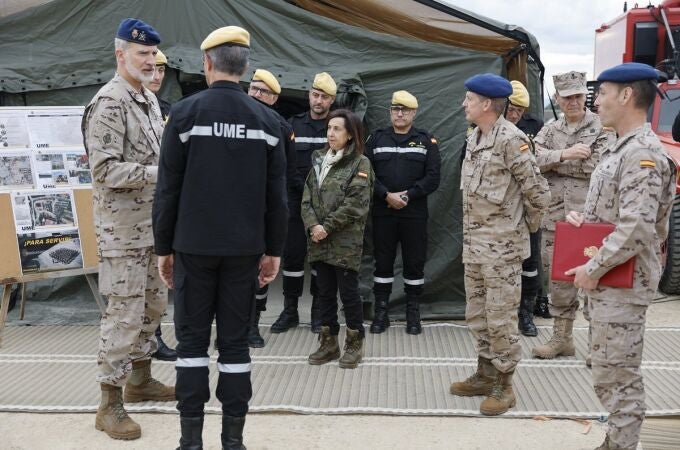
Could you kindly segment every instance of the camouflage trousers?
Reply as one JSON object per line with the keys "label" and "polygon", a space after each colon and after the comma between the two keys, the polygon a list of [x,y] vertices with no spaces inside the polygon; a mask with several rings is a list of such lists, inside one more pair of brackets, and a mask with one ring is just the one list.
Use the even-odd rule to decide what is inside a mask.
{"label": "camouflage trousers", "polygon": [[[583,313],[586,320],[590,320],[589,311],[587,304],[588,298],[586,295],[580,294],[578,289],[570,282],[553,281],[549,281],[550,301],[549,311],[553,317],[561,318],[571,320],[575,320],[580,301],[584,302]],[[554,245],[554,231],[542,229],[541,257],[544,273],[546,277],[550,277]]]}
{"label": "camouflage trousers", "polygon": [[521,278],[522,264],[519,262],[500,265],[486,264],[465,264],[466,314],[466,322],[477,343],[479,356],[490,360],[499,371],[506,373],[514,370],[521,357],[521,348],[519,343],[517,314],[521,292]]}
{"label": "camouflage trousers", "polygon": [[624,317],[628,317],[629,323],[596,321],[591,321],[592,339],[592,375],[595,392],[604,408],[609,412],[607,433],[612,448],[629,449],[637,448],[646,408],[644,384],[640,367],[642,360],[646,314],[647,306],[640,305],[622,304],[614,299],[607,301],[591,298],[589,307],[594,318],[609,317],[608,311],[618,314],[626,310]]}
{"label": "camouflage trousers", "polygon": [[162,282],[158,273],[158,259],[151,248],[115,251],[103,251],[99,266],[99,287],[101,294],[108,297],[107,309],[101,320],[98,362],[97,382],[120,386],[124,385],[131,370],[132,360],[148,359],[157,349],[157,343],[154,333],[167,306],[167,289]]}

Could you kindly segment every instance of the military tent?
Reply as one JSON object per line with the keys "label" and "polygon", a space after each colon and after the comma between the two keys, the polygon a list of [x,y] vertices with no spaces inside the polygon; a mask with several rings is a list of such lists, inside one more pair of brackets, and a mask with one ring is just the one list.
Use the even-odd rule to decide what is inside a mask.
{"label": "military tent", "polygon": [[[316,72],[327,71],[340,83],[337,104],[350,107],[363,116],[368,131],[389,125],[388,108],[392,92],[405,88],[418,97],[420,107],[415,125],[429,130],[439,139],[443,164],[441,188],[430,196],[429,242],[423,317],[461,317],[464,309],[459,168],[460,153],[467,127],[461,105],[464,94],[463,80],[479,72],[493,72],[528,83],[536,112],[542,111],[542,70],[536,38],[522,29],[487,19],[441,1],[425,0],[205,0],[198,2],[179,0],[52,0],[29,0],[38,5],[0,18],[0,106],[60,105],[85,105],[102,84],[114,74],[113,39],[118,23],[125,17],[136,17],[153,25],[163,37],[160,47],[168,57],[170,67],[160,96],[172,102],[204,85],[199,44],[210,31],[223,25],[240,25],[251,32],[252,50],[251,70],[242,79],[246,84],[255,68],[266,68],[278,76],[282,86],[282,114],[305,110],[307,93]],[[362,292],[367,301],[371,299],[372,267],[369,242],[362,272]],[[401,280],[394,285],[393,304],[403,306]]]}

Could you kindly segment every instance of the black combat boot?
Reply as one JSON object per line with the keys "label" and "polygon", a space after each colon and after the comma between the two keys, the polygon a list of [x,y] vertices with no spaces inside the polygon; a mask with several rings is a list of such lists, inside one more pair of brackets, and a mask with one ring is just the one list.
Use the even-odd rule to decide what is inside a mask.
{"label": "black combat boot", "polygon": [[553,318],[552,317],[549,311],[549,302],[547,296],[538,296],[534,308],[534,314],[537,316],[549,319],[549,318]]}
{"label": "black combat boot", "polygon": [[389,295],[383,295],[377,294],[375,299],[374,310],[374,316],[373,321],[370,328],[370,332],[376,334],[382,333],[386,331],[390,324],[388,313],[388,303]]}
{"label": "black combat boot", "polygon": [[249,327],[248,338],[249,347],[254,348],[260,348],[264,347],[264,340],[260,334],[259,329],[260,311],[256,311]]}
{"label": "black combat boot", "polygon": [[318,334],[321,329],[321,311],[320,304],[318,296],[314,295],[312,300],[311,315],[311,329],[312,333]]}
{"label": "black combat boot", "polygon": [[222,450],[246,450],[246,448],[243,444],[243,431],[246,417],[241,417],[227,416],[223,415],[222,420],[222,432],[221,434]]}
{"label": "black combat boot", "polygon": [[158,347],[156,352],[151,356],[156,359],[166,361],[176,361],[177,358],[177,354],[175,350],[167,346],[167,345],[163,340],[161,336],[160,324],[155,333],[157,340]]}
{"label": "black combat boot", "polygon": [[271,333],[279,333],[284,332],[291,328],[297,327],[299,325],[298,304],[298,298],[294,297],[284,297],[284,308],[280,315],[271,327]]}
{"label": "black combat boot", "polygon": [[518,328],[521,333],[526,336],[537,336],[537,330],[535,325],[533,322],[533,314],[535,297],[524,295],[521,299],[518,314]]}
{"label": "black combat boot", "polygon": [[406,333],[413,335],[419,335],[422,331],[420,320],[419,305],[419,297],[411,295],[407,295],[407,304],[406,319],[407,317]]}
{"label": "black combat boot", "polygon": [[202,417],[180,417],[181,433],[179,444],[180,446],[175,450],[203,450],[202,433],[204,418]]}

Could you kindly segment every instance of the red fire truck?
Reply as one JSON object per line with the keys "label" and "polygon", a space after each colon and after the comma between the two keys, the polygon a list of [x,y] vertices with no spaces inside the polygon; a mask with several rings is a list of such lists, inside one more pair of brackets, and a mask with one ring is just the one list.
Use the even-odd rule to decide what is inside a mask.
{"label": "red fire truck", "polygon": [[[627,9],[625,1],[623,14],[598,28],[595,33],[594,74],[595,79],[603,70],[624,62],[636,62],[645,63],[655,67],[665,75],[659,85],[660,94],[647,115],[653,129],[659,137],[671,159],[675,162],[676,168],[680,169],[680,144],[672,139],[671,132],[673,122],[680,109],[680,0],[665,0],[658,6],[651,5],[640,7],[636,2],[631,9]],[[680,294],[680,176],[676,182],[676,196],[670,220],[670,232],[665,248],[665,269],[658,289],[667,294]]]}

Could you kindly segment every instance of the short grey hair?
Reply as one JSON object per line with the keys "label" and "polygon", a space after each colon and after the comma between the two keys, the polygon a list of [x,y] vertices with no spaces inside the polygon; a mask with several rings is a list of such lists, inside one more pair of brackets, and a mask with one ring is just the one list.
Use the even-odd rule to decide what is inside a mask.
{"label": "short grey hair", "polygon": [[125,40],[116,37],[114,40],[114,44],[115,50],[120,50],[125,51],[127,50],[129,46],[129,42]]}
{"label": "short grey hair", "polygon": [[492,110],[499,116],[503,114],[505,110],[507,103],[507,98],[490,98],[491,102]]}
{"label": "short grey hair", "polygon": [[205,52],[213,63],[215,70],[226,74],[242,76],[248,68],[249,63],[250,49],[246,47],[227,45],[221,45],[209,49]]}

